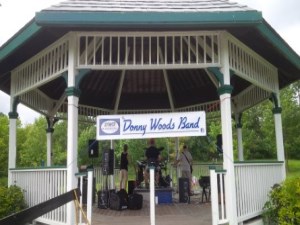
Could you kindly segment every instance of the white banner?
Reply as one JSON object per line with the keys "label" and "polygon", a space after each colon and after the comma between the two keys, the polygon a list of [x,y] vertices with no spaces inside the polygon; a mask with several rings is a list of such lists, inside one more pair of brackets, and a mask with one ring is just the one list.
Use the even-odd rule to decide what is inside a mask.
{"label": "white banner", "polygon": [[152,138],[171,137],[194,136],[206,136],[206,116],[204,111],[197,112],[187,112],[173,113],[151,114],[140,114],[118,115],[106,115],[97,117],[97,130],[96,139],[99,140],[130,139]]}

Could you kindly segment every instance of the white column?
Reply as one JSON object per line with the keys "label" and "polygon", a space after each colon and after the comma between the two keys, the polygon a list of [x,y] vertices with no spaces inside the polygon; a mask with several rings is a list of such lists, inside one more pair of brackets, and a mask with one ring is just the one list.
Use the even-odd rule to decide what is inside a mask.
{"label": "white column", "polygon": [[89,224],[92,224],[92,207],[93,191],[94,193],[93,186],[93,170],[88,170],[88,183],[87,188],[88,186],[87,199],[87,218],[89,222]]}
{"label": "white column", "polygon": [[17,120],[18,114],[16,113],[9,113],[9,119],[10,117],[9,124],[9,147],[8,172],[8,184],[9,186],[14,184],[12,180],[11,173],[9,169],[13,169],[16,168],[16,152],[17,134]]}
{"label": "white column", "polygon": [[226,35],[221,35],[221,58],[222,66],[221,71],[223,75],[223,83],[218,90],[220,98],[221,117],[222,131],[223,155],[223,166],[226,171],[225,190],[226,206],[226,210],[230,225],[238,224],[237,221],[236,193],[235,183],[234,160],[233,148],[232,125],[232,120],[231,100],[232,86],[230,86],[230,74],[228,44],[228,40]]}
{"label": "white column", "polygon": [[230,224],[237,224],[237,219],[236,196],[235,180],[234,163],[233,146],[232,137],[232,133],[231,110],[231,94],[223,94],[220,96],[221,106],[221,116],[222,130],[223,152],[223,168],[227,171],[226,178],[225,186],[226,210]]}
{"label": "white column", "polygon": [[150,174],[150,225],[155,225],[155,184],[155,167],[151,166],[149,170]]}
{"label": "white column", "polygon": [[47,134],[47,165],[49,168],[52,164],[52,140],[53,130],[54,132],[53,128],[49,128],[46,130]]}
{"label": "white column", "polygon": [[[78,72],[75,68],[76,68],[76,55],[77,49],[76,40],[76,34],[70,33],[69,43],[68,72],[68,88],[66,89],[66,93],[68,97],[68,111],[67,142],[67,192],[77,187],[77,180],[75,174],[78,170],[77,163],[77,151],[78,129],[78,104],[80,92],[76,87],[76,76]],[[75,210],[73,201],[67,204],[67,225],[75,225]]]}
{"label": "white column", "polygon": [[241,120],[242,114],[236,114],[235,118],[236,124],[237,133],[238,155],[238,160],[240,161],[244,161],[244,153],[243,148],[242,131],[242,125]]}
{"label": "white column", "polygon": [[238,157],[239,161],[244,161],[244,153],[243,149],[242,136],[242,127],[239,127],[238,125],[237,130],[237,136],[238,152]]}
{"label": "white column", "polygon": [[[282,123],[281,112],[281,108],[279,107],[275,108],[274,107],[273,111],[275,126],[276,143],[277,153],[277,160],[279,161],[283,161],[284,163],[285,164],[284,146],[283,142]],[[285,166],[284,164],[282,174],[283,181],[286,177],[286,173]]]}
{"label": "white column", "polygon": [[[177,137],[176,136],[175,141],[176,156],[176,160],[178,160],[179,154],[179,138]],[[179,180],[178,179],[181,175],[180,167],[178,166],[177,165],[175,169],[176,169],[177,184],[179,184]],[[177,190],[179,193],[179,185],[177,185]]]}
{"label": "white column", "polygon": [[[74,96],[69,96],[68,99],[68,115],[67,146],[67,191],[69,191],[77,187],[77,181],[75,175],[76,172],[77,174],[77,149],[78,127],[78,97]],[[75,211],[73,202],[69,202],[67,206],[67,224],[70,225],[75,224]]]}
{"label": "white column", "polygon": [[[111,142],[111,149],[113,149],[114,158],[113,163],[113,175],[110,175],[110,185],[109,185],[111,189],[115,189],[115,143],[112,139]],[[125,187],[126,189],[126,185],[125,183]]]}

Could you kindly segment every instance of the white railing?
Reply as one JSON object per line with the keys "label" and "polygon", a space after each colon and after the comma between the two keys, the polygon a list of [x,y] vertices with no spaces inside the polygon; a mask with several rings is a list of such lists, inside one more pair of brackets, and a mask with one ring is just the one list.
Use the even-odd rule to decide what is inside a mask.
{"label": "white railing", "polygon": [[[10,170],[11,175],[12,177],[10,185],[16,185],[23,189],[24,193],[25,200],[28,206],[31,207],[48,200],[54,197],[56,197],[66,192],[67,172],[67,168],[42,168],[38,169],[14,169]],[[66,204],[38,218],[37,221],[42,222],[47,224],[60,225],[66,224]]]}
{"label": "white railing", "polygon": [[268,193],[270,192],[271,188],[274,184],[278,184],[283,181],[282,170],[284,166],[284,162],[256,162],[252,163],[248,162],[241,162],[239,163],[235,163],[236,189],[237,196],[237,210],[238,222],[242,222],[244,221],[262,214],[264,205],[267,200]]}
{"label": "white railing", "polygon": [[68,62],[68,36],[66,35],[39,53],[23,63],[16,68],[12,72],[12,78],[11,95],[15,96],[24,93],[50,81],[61,75],[65,71],[67,70]]}
{"label": "white railing", "polygon": [[261,88],[254,85],[252,85],[245,89],[237,95],[233,97],[234,102],[236,102],[236,106],[235,110],[237,113],[242,112],[251,107],[253,107],[254,104],[269,98],[271,93]]}
{"label": "white railing", "polygon": [[228,215],[226,211],[225,200],[225,183],[226,171],[224,170],[219,170],[211,169],[210,171],[210,175],[211,195],[211,199],[212,219],[212,224],[215,225],[224,224],[229,222],[228,219]]}
{"label": "white railing", "polygon": [[129,69],[172,69],[181,68],[184,64],[184,68],[206,68],[207,66],[216,67],[220,66],[220,55],[219,32],[211,31],[204,31],[198,32],[192,31],[186,32],[84,32],[78,33],[78,68],[98,69],[103,70],[116,69],[120,70]]}
{"label": "white railing", "polygon": [[231,35],[227,33],[228,40],[229,60],[230,67],[235,73],[235,74],[252,83],[259,87],[271,92],[276,92],[277,94],[278,88],[278,75],[276,67],[275,67],[255,52],[247,46]]}
{"label": "white railing", "polygon": [[[247,220],[257,217],[263,213],[263,207],[268,198],[268,194],[274,184],[280,184],[283,180],[283,172],[284,162],[244,162],[239,162],[234,164],[235,170],[235,180],[237,204],[237,221],[241,223]],[[226,171],[211,169],[210,171],[211,193],[212,215],[212,219],[213,225],[217,225],[231,222],[228,219],[228,212],[226,211],[225,200],[225,185]]]}
{"label": "white railing", "polygon": [[35,90],[28,92],[27,92],[22,95],[20,95],[20,101],[29,108],[38,109],[37,111],[43,114],[47,114],[46,115],[51,111],[53,106],[55,102],[41,91],[39,89],[35,89]]}

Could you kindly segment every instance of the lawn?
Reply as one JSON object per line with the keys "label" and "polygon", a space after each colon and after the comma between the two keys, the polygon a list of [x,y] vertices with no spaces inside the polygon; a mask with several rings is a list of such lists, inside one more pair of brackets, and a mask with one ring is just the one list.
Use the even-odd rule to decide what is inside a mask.
{"label": "lawn", "polygon": [[288,177],[300,177],[300,160],[288,160],[287,176]]}

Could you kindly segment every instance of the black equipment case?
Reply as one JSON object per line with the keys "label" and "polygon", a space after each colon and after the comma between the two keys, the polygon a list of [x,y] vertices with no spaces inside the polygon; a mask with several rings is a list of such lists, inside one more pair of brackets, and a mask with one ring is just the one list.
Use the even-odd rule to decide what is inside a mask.
{"label": "black equipment case", "polygon": [[134,193],[130,195],[129,194],[128,201],[128,209],[137,210],[142,208],[143,204],[143,195],[135,193]]}
{"label": "black equipment case", "polygon": [[127,192],[123,189],[122,189],[116,193],[111,193],[110,196],[110,209],[117,210],[127,209],[128,205],[128,196]]}

